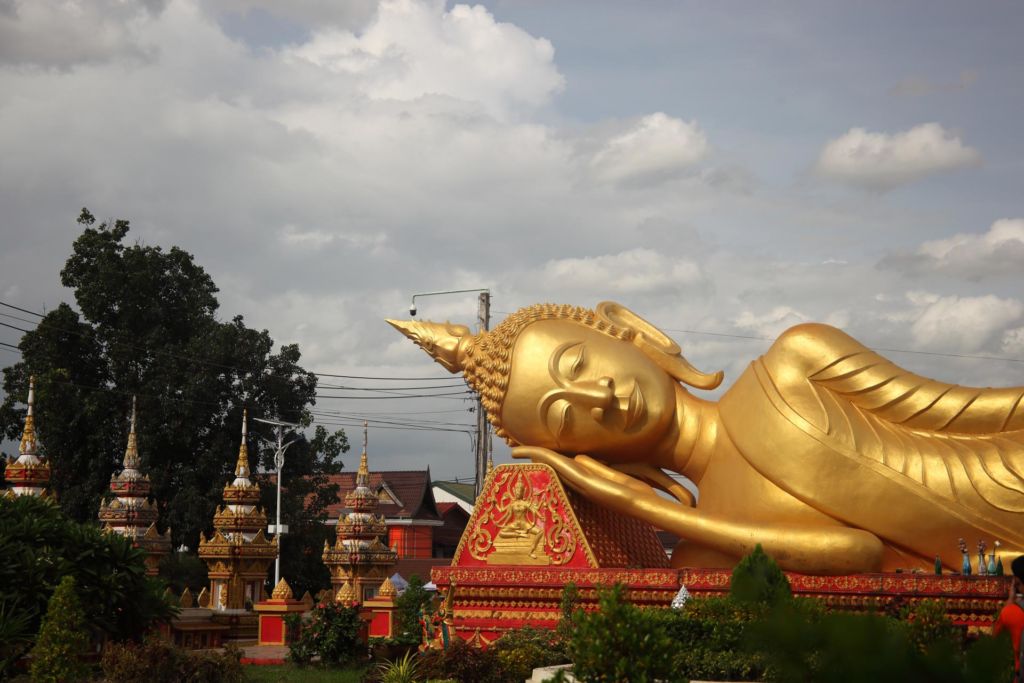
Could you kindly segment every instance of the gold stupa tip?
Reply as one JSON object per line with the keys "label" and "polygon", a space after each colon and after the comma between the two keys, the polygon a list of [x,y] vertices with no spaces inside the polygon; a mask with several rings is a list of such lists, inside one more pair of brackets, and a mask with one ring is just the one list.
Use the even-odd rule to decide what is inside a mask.
{"label": "gold stupa tip", "polygon": [[384,581],[379,588],[378,595],[381,597],[394,597],[397,595],[397,591],[389,576]]}
{"label": "gold stupa tip", "polygon": [[273,590],[271,597],[276,600],[292,600],[294,597],[292,590],[283,576]]}

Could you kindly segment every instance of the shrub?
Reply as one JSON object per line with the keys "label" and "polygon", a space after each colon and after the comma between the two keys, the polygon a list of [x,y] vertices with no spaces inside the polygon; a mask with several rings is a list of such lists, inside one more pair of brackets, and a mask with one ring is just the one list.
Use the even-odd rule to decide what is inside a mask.
{"label": "shrub", "polygon": [[85,616],[76,594],[76,585],[73,577],[65,576],[50,599],[36,643],[31,652],[32,659],[30,671],[32,680],[39,683],[67,683],[86,680],[88,676],[88,667],[81,661],[81,656],[87,652],[89,641],[86,629]]}
{"label": "shrub", "polygon": [[669,637],[677,646],[672,659],[672,676],[680,679],[727,680],[762,680],[766,673],[766,662],[759,653],[750,651],[748,645],[751,626],[768,613],[769,607],[762,603],[739,603],[727,596],[690,600],[682,610],[666,610],[657,612],[651,617],[661,622]]}
{"label": "shrub", "polygon": [[564,643],[555,632],[528,627],[507,632],[491,646],[497,659],[497,663],[501,673],[502,679],[516,683],[530,678],[534,668],[564,664],[570,662]]}
{"label": "shrub", "polygon": [[905,608],[901,611],[901,618],[907,625],[910,639],[921,652],[925,652],[931,647],[940,644],[945,647],[962,649],[962,638],[961,631],[954,626],[948,617],[945,603],[940,600],[923,600],[918,602],[911,607]]}
{"label": "shrub", "polygon": [[663,621],[656,615],[657,610],[639,608],[623,601],[623,586],[618,585],[602,592],[599,598],[599,610],[591,613],[577,612],[575,629],[569,648],[569,654],[574,664],[574,672],[577,677],[589,683],[597,683],[625,681],[639,683],[667,678],[671,672],[672,654],[676,648],[668,635]]}
{"label": "shrub", "polygon": [[442,679],[452,679],[463,682],[474,681],[497,683],[503,680],[494,648],[482,649],[474,647],[456,636],[452,641],[448,648],[427,650],[421,655],[419,669],[420,674],[425,680]]}
{"label": "shrub", "polygon": [[752,552],[741,560],[733,570],[730,586],[730,596],[738,602],[760,602],[772,604],[790,600],[792,596],[791,588],[788,580],[773,559],[763,551],[761,545],[757,544]]}
{"label": "shrub", "polygon": [[309,665],[314,657],[319,656],[321,664],[333,666],[352,663],[365,658],[366,649],[360,634],[363,625],[357,608],[340,605],[333,603],[319,603],[311,612],[309,619],[304,622],[300,636],[289,645],[288,661],[300,666]]}
{"label": "shrub", "polygon": [[241,661],[241,651],[236,647],[228,645],[223,652],[214,651],[196,652],[184,650],[161,638],[150,638],[140,645],[131,643],[124,644],[112,643],[105,649],[101,663],[103,673],[107,683],[177,683],[184,681],[191,683],[244,683],[245,677]]}

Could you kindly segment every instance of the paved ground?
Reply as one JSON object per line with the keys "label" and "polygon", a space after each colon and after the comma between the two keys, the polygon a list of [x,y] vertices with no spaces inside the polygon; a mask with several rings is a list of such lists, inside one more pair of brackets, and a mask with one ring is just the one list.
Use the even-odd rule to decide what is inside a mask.
{"label": "paved ground", "polygon": [[243,648],[243,663],[252,664],[276,664],[283,663],[288,653],[288,646],[248,646]]}

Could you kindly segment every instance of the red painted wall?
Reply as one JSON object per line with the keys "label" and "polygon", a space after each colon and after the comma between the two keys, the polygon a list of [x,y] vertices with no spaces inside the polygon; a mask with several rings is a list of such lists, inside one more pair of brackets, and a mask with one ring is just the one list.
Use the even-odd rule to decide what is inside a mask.
{"label": "red painted wall", "polygon": [[388,530],[388,545],[396,549],[399,558],[431,558],[433,546],[433,527],[423,526],[391,526]]}

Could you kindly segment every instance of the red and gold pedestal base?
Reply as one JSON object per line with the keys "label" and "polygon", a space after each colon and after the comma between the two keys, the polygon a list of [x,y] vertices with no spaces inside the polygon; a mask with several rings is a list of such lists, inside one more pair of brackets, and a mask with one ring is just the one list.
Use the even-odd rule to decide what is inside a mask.
{"label": "red and gold pedestal base", "polygon": [[[560,605],[564,587],[571,582],[579,589],[579,608],[596,610],[600,589],[618,583],[626,587],[628,600],[636,605],[667,607],[683,585],[695,599],[728,593],[732,569],[671,569],[665,553],[649,525],[604,510],[564,488],[551,468],[538,464],[499,465],[489,476],[450,567],[434,567],[430,576],[444,594],[454,591],[451,602],[453,634],[484,646],[509,630],[524,627],[555,628],[561,616]],[[830,609],[898,613],[905,607],[926,599],[943,600],[954,623],[972,630],[987,629],[1005,601],[1011,578],[901,573],[813,576],[787,573],[794,595],[819,599]]]}
{"label": "red and gold pedestal base", "polygon": [[286,625],[286,618],[293,614],[300,614],[310,610],[312,604],[303,600],[296,600],[287,582],[282,578],[274,589],[271,599],[254,604],[254,609],[258,615],[258,632],[257,639],[258,645],[286,645],[290,643],[288,631]]}

